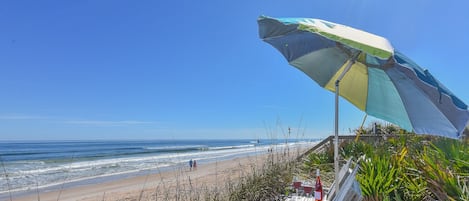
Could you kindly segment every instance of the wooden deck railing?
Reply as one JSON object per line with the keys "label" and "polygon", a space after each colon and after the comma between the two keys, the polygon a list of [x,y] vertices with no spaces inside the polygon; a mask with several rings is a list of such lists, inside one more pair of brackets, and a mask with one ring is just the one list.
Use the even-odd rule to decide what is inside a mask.
{"label": "wooden deck railing", "polygon": [[[300,160],[306,156],[313,152],[320,152],[329,145],[333,146],[335,136],[331,135],[312,147],[312,148],[302,154],[298,156],[297,160]],[[383,140],[385,136],[379,135],[359,135],[359,140],[367,141],[367,142]],[[339,144],[346,141],[350,141],[355,140],[356,136],[357,135],[340,135],[339,138]],[[390,137],[392,136],[387,136],[385,137]]]}

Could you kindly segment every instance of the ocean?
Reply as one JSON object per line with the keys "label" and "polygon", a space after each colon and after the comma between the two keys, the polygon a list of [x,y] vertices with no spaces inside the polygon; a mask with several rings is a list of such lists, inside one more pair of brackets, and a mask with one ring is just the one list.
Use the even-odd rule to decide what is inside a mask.
{"label": "ocean", "polygon": [[226,160],[241,156],[246,156],[266,153],[269,148],[280,149],[311,146],[319,140],[247,140],[136,140],[114,141],[20,141],[0,142],[0,160],[1,164],[0,183],[0,199],[8,197],[10,193],[24,193],[30,191],[35,192],[39,190],[54,189],[100,182],[115,179],[160,172],[187,166],[190,159],[197,160],[199,165],[212,162]]}

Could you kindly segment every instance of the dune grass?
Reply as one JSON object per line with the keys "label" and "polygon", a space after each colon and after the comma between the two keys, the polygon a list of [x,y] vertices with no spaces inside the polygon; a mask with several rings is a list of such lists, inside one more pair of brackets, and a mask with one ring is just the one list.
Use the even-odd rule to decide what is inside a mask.
{"label": "dune grass", "polygon": [[[144,187],[151,185],[144,184],[141,191],[137,194],[133,193],[127,196],[123,196],[117,199],[119,201],[148,201],[152,200],[173,201],[223,201],[227,200],[232,201],[247,200],[245,201],[270,200],[283,200],[285,196],[289,194],[292,179],[294,174],[299,171],[299,163],[296,159],[300,152],[296,150],[277,150],[268,154],[267,158],[259,159],[259,163],[239,164],[237,170],[228,170],[233,174],[220,173],[219,177],[215,176],[216,183],[196,183],[187,173],[184,167],[179,168],[175,180],[169,186],[163,178],[151,189]],[[113,200],[110,195],[107,199],[104,193],[101,201],[108,200]],[[222,170],[217,170],[212,174],[218,174]],[[257,160],[257,156],[253,156],[252,161]],[[213,165],[217,166],[217,162]]]}

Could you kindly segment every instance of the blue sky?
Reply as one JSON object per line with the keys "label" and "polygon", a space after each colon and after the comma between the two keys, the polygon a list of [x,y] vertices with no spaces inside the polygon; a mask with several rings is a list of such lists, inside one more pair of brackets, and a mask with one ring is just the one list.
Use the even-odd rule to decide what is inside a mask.
{"label": "blue sky", "polygon": [[[469,66],[466,61],[469,44],[469,14],[467,1],[447,1],[407,0],[387,1],[376,0],[324,1],[251,0],[231,1],[152,1],[92,0],[66,1],[21,1],[13,0],[0,2],[0,140],[124,139],[265,138],[285,138],[287,128],[292,127],[292,137],[324,137],[333,133],[334,95],[323,89],[298,70],[288,65],[279,52],[259,39],[256,19],[260,14],[275,17],[306,17],[323,19],[357,28],[389,38],[394,47],[431,72],[466,104],[469,100],[468,85]],[[364,114],[345,101],[341,101],[340,133],[347,133],[361,124]],[[367,123],[374,120],[369,117]]]}

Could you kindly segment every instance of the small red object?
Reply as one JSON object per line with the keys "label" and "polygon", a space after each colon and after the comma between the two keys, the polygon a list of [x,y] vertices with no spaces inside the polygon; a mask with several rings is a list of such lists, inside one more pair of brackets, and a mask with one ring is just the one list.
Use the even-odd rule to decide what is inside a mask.
{"label": "small red object", "polygon": [[293,186],[295,189],[299,189],[301,187],[302,183],[301,181],[295,181],[293,182]]}
{"label": "small red object", "polygon": [[322,185],[319,174],[319,169],[317,169],[317,176],[315,186],[315,191],[314,195],[315,201],[322,201],[323,199],[323,192]]}
{"label": "small red object", "polygon": [[303,186],[304,193],[308,196],[311,195],[312,191],[313,191],[313,187],[311,186]]}

